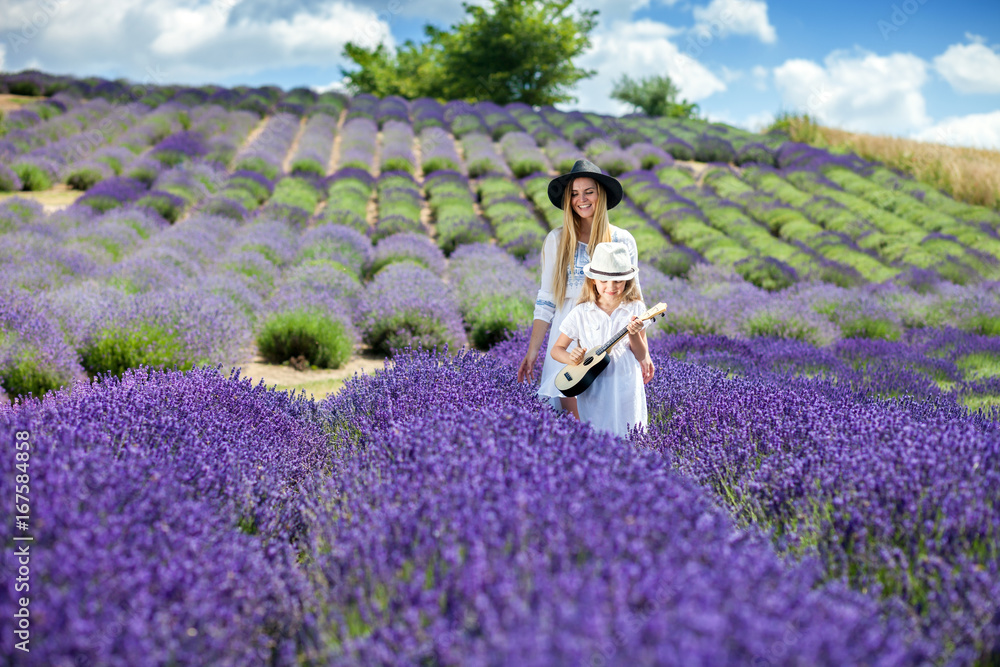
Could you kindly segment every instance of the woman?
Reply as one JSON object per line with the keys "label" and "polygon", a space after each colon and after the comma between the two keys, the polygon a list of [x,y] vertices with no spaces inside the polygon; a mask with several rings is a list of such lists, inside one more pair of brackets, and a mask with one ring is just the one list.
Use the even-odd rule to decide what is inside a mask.
{"label": "woman", "polygon": [[[584,266],[589,263],[591,254],[599,243],[612,241],[626,244],[633,265],[637,264],[637,247],[634,239],[628,231],[610,225],[607,211],[619,204],[624,194],[621,184],[613,177],[603,174],[597,166],[585,159],[576,162],[570,172],[550,180],[548,191],[550,202],[564,211],[563,226],[548,233],[543,246],[541,261],[541,285],[537,294],[532,331],[527,352],[518,369],[518,381],[533,380],[533,368],[550,325],[555,333],[549,336],[538,392],[539,396],[579,418],[576,399],[564,397],[555,386],[555,377],[563,365],[551,358],[551,350],[557,339],[561,323],[577,301],[584,282]],[[656,368],[648,357],[641,364],[643,382],[649,382]]]}

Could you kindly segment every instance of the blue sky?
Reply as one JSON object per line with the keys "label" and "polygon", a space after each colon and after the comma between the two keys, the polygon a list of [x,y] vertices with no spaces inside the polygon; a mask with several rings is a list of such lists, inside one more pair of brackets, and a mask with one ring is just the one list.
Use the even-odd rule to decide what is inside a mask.
{"label": "blue sky", "polygon": [[[578,101],[560,106],[616,114],[630,110],[608,97],[613,82],[624,72],[636,77],[668,73],[709,118],[755,129],[781,111],[807,111],[829,126],[956,144],[1000,148],[1000,6],[995,2],[924,0],[808,2],[749,0],[577,0],[578,6],[600,11],[590,50],[578,62],[598,74],[572,90]],[[343,45],[348,41],[394,46],[408,39],[421,40],[425,23],[447,28],[464,17],[458,0],[157,0],[7,0],[0,21],[0,70],[13,71],[31,67],[54,73],[126,77],[136,82],[305,85],[323,89],[340,86]]]}

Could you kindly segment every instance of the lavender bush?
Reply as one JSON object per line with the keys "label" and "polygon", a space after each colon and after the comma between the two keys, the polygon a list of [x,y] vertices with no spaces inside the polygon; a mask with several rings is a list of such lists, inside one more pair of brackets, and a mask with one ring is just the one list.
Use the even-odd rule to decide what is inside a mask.
{"label": "lavender bush", "polygon": [[467,177],[454,172],[440,171],[428,178],[424,183],[432,212],[438,245],[449,255],[460,244],[487,241],[490,237],[489,227],[476,213]]}
{"label": "lavender bush", "polygon": [[377,274],[367,288],[363,302],[360,307],[358,320],[364,341],[371,349],[383,354],[390,354],[408,347],[421,347],[427,349],[442,349],[446,346],[454,351],[467,343],[461,317],[451,288],[438,277],[423,267],[408,262],[389,265]]}
{"label": "lavender bush", "polygon": [[487,349],[504,340],[532,318],[534,303],[533,295],[537,290],[537,282],[534,276],[508,254],[489,244],[478,243],[461,246],[450,258],[449,275],[459,297],[459,307],[472,344],[481,349]]}
{"label": "lavender bush", "polygon": [[434,241],[424,233],[403,232],[393,234],[379,240],[372,254],[372,259],[368,269],[368,275],[375,275],[385,267],[398,262],[411,262],[422,266],[437,275],[443,275],[445,270],[445,259],[443,253]]}
{"label": "lavender bush", "polygon": [[0,386],[10,399],[31,394],[40,396],[49,391],[71,383],[81,377],[83,373],[75,352],[66,342],[53,314],[42,298],[33,297],[29,292],[4,287],[0,292]]}

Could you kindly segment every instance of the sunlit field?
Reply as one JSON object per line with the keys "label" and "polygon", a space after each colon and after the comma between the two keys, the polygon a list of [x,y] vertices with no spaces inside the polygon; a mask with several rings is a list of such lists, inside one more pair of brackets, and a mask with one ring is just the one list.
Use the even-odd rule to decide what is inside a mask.
{"label": "sunlit field", "polygon": [[[24,528],[9,517],[9,535],[31,534],[33,664],[807,664],[999,664],[1000,656],[1000,211],[865,156],[705,121],[607,116],[539,107],[260,88],[147,86],[139,97],[123,82],[34,74],[0,76],[0,435],[9,443],[31,441],[30,457],[3,457],[0,492],[14,499],[20,464],[31,464],[32,512]],[[648,329],[656,373],[646,389],[650,426],[626,439],[600,434],[539,402],[531,384],[514,381],[528,342],[544,237],[563,220],[546,195],[548,181],[585,156],[622,182],[626,197],[609,218],[637,239],[644,301],[667,303],[667,314]],[[10,619],[19,605],[13,579],[0,594],[0,611]],[[14,549],[6,549],[3,566],[17,572]]]}

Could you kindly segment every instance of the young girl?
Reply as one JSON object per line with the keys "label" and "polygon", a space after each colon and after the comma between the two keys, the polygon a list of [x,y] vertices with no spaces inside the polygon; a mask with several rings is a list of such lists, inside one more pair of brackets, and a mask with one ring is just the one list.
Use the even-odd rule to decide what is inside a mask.
{"label": "young girl", "polygon": [[[547,234],[541,254],[541,284],[536,298],[531,335],[527,351],[519,366],[517,378],[519,382],[533,379],[534,366],[546,334],[550,330],[537,394],[555,407],[577,414],[576,397],[563,397],[555,385],[555,378],[562,366],[550,356],[562,322],[574,306],[585,279],[583,269],[599,243],[611,241],[625,243],[633,264],[637,261],[637,244],[629,231],[610,225],[608,212],[622,200],[624,193],[620,183],[586,159],[576,161],[571,171],[554,178],[549,182],[548,195],[551,203],[564,211],[563,225]],[[652,362],[648,360],[648,366],[643,369],[651,377],[654,369]]]}
{"label": "young girl", "polygon": [[[577,304],[562,322],[559,335],[550,354],[560,364],[580,364],[588,349],[601,346],[627,325],[628,337],[609,350],[610,364],[577,399],[578,418],[592,423],[594,428],[627,437],[629,427],[647,425],[647,413],[644,384],[652,378],[651,363],[643,322],[637,318],[646,310],[637,287],[638,268],[632,264],[626,245],[610,242],[597,245],[592,261],[584,267],[585,283]],[[579,346],[569,350],[570,345],[575,341]]]}

